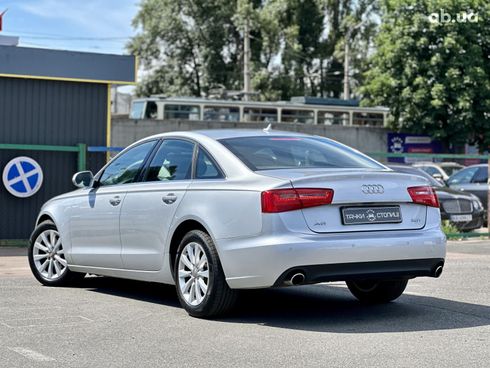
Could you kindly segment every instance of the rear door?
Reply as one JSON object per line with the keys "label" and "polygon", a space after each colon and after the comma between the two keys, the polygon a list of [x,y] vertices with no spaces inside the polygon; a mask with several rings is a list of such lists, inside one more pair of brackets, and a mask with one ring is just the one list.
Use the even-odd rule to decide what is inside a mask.
{"label": "rear door", "polygon": [[164,247],[176,210],[184,197],[191,181],[195,144],[188,140],[168,138],[162,141],[155,154],[151,159],[143,175],[142,182],[128,190],[122,207],[120,219],[120,230],[122,246],[122,259],[124,268],[134,270],[156,271],[162,269]]}

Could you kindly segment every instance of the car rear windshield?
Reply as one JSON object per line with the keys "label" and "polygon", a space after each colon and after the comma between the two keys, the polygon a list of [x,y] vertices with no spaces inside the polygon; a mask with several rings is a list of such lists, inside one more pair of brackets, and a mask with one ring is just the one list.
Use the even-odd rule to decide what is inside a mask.
{"label": "car rear windshield", "polygon": [[265,137],[244,137],[224,139],[218,140],[224,145],[253,171],[264,170],[302,168],[359,168],[382,169],[385,168],[380,164],[366,156],[354,150],[330,140],[319,137],[300,137],[278,136],[269,136]]}

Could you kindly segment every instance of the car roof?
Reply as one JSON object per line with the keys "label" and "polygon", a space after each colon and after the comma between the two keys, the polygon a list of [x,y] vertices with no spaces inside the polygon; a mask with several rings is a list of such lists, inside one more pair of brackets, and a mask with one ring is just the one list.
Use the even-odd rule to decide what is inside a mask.
{"label": "car roof", "polygon": [[463,169],[462,170],[474,167],[488,167],[488,164],[486,163],[482,164],[477,164],[468,166]]}
{"label": "car roof", "polygon": [[270,130],[264,129],[218,129],[214,130],[204,130],[196,131],[196,133],[202,134],[216,140],[225,139],[246,137],[267,136],[276,135],[285,136],[296,136],[311,137],[311,135],[303,134],[304,133],[291,132],[269,129]]}
{"label": "car roof", "polygon": [[210,130],[181,131],[162,133],[147,137],[139,141],[157,138],[161,138],[169,136],[175,136],[192,138],[196,139],[204,136],[214,140],[248,137],[267,136],[279,136],[302,137],[312,137],[312,135],[304,134],[296,132],[290,132],[277,130],[255,129],[214,129]]}
{"label": "car roof", "polygon": [[449,167],[453,166],[458,167],[464,167],[464,165],[462,165],[456,162],[441,162],[437,164],[442,167]]}

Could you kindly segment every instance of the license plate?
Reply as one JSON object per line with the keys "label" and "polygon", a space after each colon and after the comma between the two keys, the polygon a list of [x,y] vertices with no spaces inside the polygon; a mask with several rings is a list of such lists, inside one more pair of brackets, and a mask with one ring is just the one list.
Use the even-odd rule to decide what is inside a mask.
{"label": "license plate", "polygon": [[342,214],[343,224],[346,225],[375,224],[384,223],[398,223],[402,222],[401,212],[399,206],[385,206],[381,207],[346,207],[341,210]]}
{"label": "license plate", "polygon": [[470,214],[466,215],[452,215],[450,216],[450,220],[454,222],[465,222],[472,221],[472,215]]}

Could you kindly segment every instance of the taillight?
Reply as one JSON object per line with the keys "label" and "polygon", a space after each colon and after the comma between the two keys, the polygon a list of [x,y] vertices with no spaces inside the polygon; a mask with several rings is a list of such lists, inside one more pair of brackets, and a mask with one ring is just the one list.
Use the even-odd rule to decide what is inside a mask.
{"label": "taillight", "polygon": [[332,201],[334,192],[332,189],[310,188],[301,188],[297,189],[282,189],[270,190],[262,192],[262,213],[274,213],[283,212],[330,204]]}
{"label": "taillight", "polygon": [[411,187],[407,188],[409,194],[413,202],[413,203],[420,204],[433,207],[439,207],[439,203],[437,195],[431,186],[418,186],[416,187]]}

